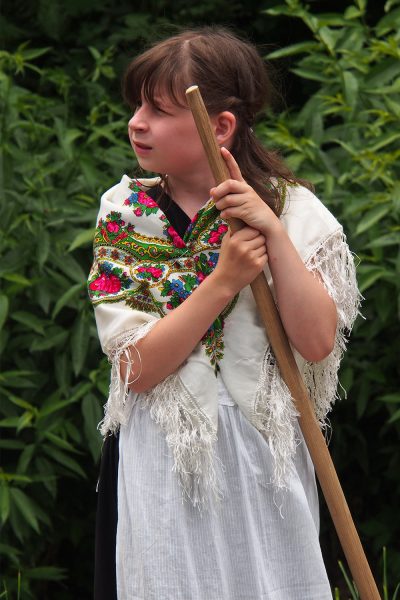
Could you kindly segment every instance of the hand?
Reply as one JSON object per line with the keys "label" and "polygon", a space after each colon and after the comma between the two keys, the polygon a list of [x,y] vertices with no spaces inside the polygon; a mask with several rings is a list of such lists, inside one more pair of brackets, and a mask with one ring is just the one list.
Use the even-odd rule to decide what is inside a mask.
{"label": "hand", "polygon": [[264,236],[254,229],[246,226],[233,234],[228,231],[225,235],[222,242],[218,263],[211,277],[218,280],[218,284],[226,287],[232,297],[242,289],[242,288],[251,283],[262,270],[267,262],[267,254]]}
{"label": "hand", "polygon": [[243,178],[239,167],[236,161],[230,152],[225,148],[221,148],[221,152],[229,171],[231,178],[210,190],[210,194],[213,198],[217,209],[221,211],[221,217],[226,220],[230,218],[234,218],[242,220],[249,226],[259,231],[267,237],[271,233],[277,229],[282,228],[279,219],[269,207]]}

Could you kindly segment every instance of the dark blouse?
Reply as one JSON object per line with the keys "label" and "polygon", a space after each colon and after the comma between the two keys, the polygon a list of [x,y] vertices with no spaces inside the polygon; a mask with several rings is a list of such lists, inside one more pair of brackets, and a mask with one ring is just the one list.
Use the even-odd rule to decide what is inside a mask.
{"label": "dark blouse", "polygon": [[[116,577],[116,556],[117,505],[118,464],[119,458],[119,434],[106,436],[103,445],[101,455],[98,488],[98,499],[96,521],[95,544],[94,595],[94,600],[117,600]],[[162,192],[161,186],[156,186],[146,192],[151,198],[157,202],[172,226],[182,238],[190,222],[188,215],[166,194]]]}

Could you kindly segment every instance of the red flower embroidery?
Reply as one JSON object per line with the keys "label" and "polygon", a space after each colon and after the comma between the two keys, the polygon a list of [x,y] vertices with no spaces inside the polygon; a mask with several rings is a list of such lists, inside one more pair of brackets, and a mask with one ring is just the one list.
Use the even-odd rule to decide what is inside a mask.
{"label": "red flower embroidery", "polygon": [[157,279],[161,277],[163,272],[162,273],[162,269],[154,267],[140,267],[136,270],[139,272],[145,272],[150,273],[153,277],[153,278]]}
{"label": "red flower embroidery", "polygon": [[183,248],[185,247],[185,243],[172,226],[169,226],[167,229],[168,234],[171,236],[172,240],[174,246],[178,248]]}
{"label": "red flower embroidery", "polygon": [[138,195],[137,201],[141,204],[142,204],[150,208],[154,208],[158,207],[157,203],[151,198],[147,196],[144,192],[139,192]]}
{"label": "red flower embroidery", "polygon": [[120,291],[121,287],[121,283],[118,277],[114,275],[107,276],[104,272],[102,275],[89,284],[89,288],[94,291],[103,291],[109,293],[115,293]]}
{"label": "red flower embroidery", "polygon": [[116,233],[119,231],[120,227],[116,222],[112,221],[111,221],[107,223],[107,230],[112,233]]}

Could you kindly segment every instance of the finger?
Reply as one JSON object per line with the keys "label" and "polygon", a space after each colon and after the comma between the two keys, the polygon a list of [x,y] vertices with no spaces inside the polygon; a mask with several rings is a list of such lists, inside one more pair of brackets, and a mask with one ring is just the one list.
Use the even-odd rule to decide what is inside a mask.
{"label": "finger", "polygon": [[231,237],[235,237],[241,241],[246,241],[253,240],[259,238],[259,243],[265,243],[265,239],[263,235],[256,229],[251,227],[245,226],[231,235]]}
{"label": "finger", "polygon": [[214,199],[215,205],[222,199],[229,195],[232,200],[237,195],[242,195],[249,191],[249,185],[243,181],[239,181],[230,179],[222,183],[217,186],[210,189],[210,196]]}
{"label": "finger", "polygon": [[233,156],[227,148],[221,146],[221,154],[228,168],[231,178],[238,181],[244,181],[238,164]]}

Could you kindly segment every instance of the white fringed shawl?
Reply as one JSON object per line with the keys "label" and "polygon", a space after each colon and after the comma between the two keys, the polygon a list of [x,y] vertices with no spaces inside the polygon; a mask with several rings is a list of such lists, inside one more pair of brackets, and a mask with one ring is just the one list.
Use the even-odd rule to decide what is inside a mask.
{"label": "white fringed shawl", "polygon": [[[94,306],[100,342],[112,365],[110,391],[101,430],[104,435],[125,424],[137,395],[128,390],[127,381],[121,381],[119,373],[120,359],[127,347],[133,346],[155,326],[158,320],[186,298],[214,267],[218,256],[220,241],[226,229],[212,202],[208,202],[199,213],[182,240],[174,231],[159,208],[135,182],[124,176],[121,181],[102,196],[94,247],[94,262],[89,278],[89,292]],[[275,460],[274,484],[278,487],[286,486],[296,447],[295,421],[297,413],[286,384],[282,381],[263,327],[259,319],[250,288],[246,287],[230,305],[179,369],[144,395],[152,417],[165,433],[183,489],[195,504],[202,502],[209,491],[218,492],[213,449],[218,427],[218,411],[216,365],[232,398],[252,424],[266,436]],[[307,363],[295,350],[295,358],[310,393],[318,420],[322,425],[337,395],[338,370],[349,332],[358,313],[360,295],[357,289],[354,262],[340,224],[313,194],[301,185],[286,188],[285,209],[280,219],[307,268],[318,274],[337,307],[338,321],[335,346],[331,354],[320,363]],[[267,267],[266,274],[273,291],[271,276]],[[134,360],[140,361],[138,351]]]}

